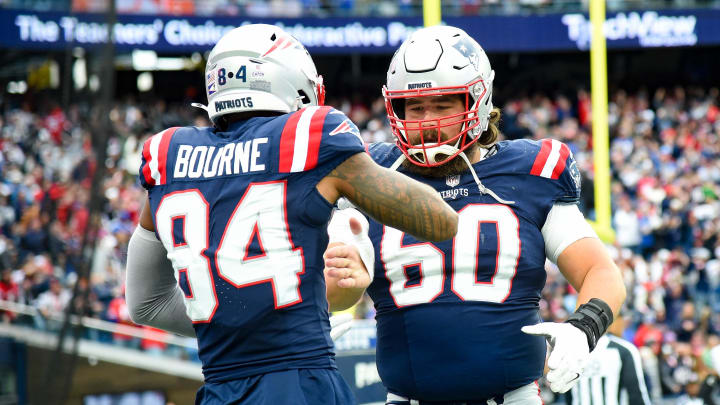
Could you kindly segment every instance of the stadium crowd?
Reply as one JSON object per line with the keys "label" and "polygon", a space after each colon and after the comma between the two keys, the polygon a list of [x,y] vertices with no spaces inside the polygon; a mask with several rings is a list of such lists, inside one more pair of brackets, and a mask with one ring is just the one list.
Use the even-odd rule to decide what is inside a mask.
{"label": "stadium crowd", "polygon": [[[720,170],[720,93],[717,89],[679,88],[632,92],[612,91],[609,108],[610,115],[613,222],[617,237],[610,249],[624,275],[628,292],[625,337],[639,346],[653,398],[675,396],[688,403],[711,385],[720,366],[719,350],[710,350],[720,344]],[[73,284],[79,282],[79,290],[89,289],[85,314],[112,322],[130,323],[123,292],[124,271],[128,239],[137,222],[144,191],[136,180],[143,140],[157,131],[173,125],[209,125],[206,118],[185,105],[170,105],[158,100],[143,103],[130,99],[117,102],[109,115],[113,124],[106,163],[107,171],[102,187],[103,203],[101,225],[89,279],[77,279],[80,249],[89,220],[90,177],[97,168],[92,154],[88,105],[76,104],[65,110],[50,101],[31,111],[29,102],[18,107],[3,102],[0,117],[0,299],[34,306],[39,312],[33,316],[19,316],[11,311],[0,312],[3,322],[25,323],[36,328],[57,330],[60,324],[56,317],[69,305]],[[588,94],[581,90],[574,94],[551,96],[539,94],[514,98],[501,105],[503,112],[501,128],[506,139],[551,137],[568,143],[584,176],[582,210],[593,219],[591,112]],[[390,141],[382,98],[366,101],[343,99],[328,100],[357,123],[366,142]],[[541,304],[543,318],[562,321],[575,309],[574,293],[555,267],[548,263],[548,279]],[[159,353],[166,351],[162,343],[115,334],[97,333],[89,337]],[[357,318],[373,318],[372,305],[367,298],[356,307]],[[189,355],[175,351],[172,355]]]}
{"label": "stadium crowd", "polygon": [[[203,16],[292,17],[363,16],[389,17],[422,15],[422,0],[269,0],[115,0],[117,12],[121,14]],[[515,14],[519,13],[587,11],[589,0],[446,0],[442,2],[443,15],[468,16],[483,14]],[[0,0],[0,7],[30,9],[39,11],[86,12],[100,13],[107,11],[109,0]],[[654,0],[642,2],[644,8],[668,8],[718,7],[718,0]],[[629,10],[636,9],[638,2],[634,0],[608,0],[607,5],[609,11]]]}

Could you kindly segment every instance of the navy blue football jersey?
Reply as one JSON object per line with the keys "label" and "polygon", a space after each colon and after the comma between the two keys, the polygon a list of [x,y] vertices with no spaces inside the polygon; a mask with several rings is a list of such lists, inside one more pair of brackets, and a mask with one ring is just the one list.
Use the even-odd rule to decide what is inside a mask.
{"label": "navy blue football jersey", "polygon": [[[375,278],[368,290],[377,311],[377,363],[379,374],[389,391],[410,398],[430,401],[451,400],[479,400],[495,397],[533,382],[542,376],[546,346],[544,338],[521,333],[521,327],[539,322],[539,301],[546,278],[544,266],[546,258],[541,230],[553,203],[574,203],[578,201],[580,190],[579,173],[569,149],[561,142],[547,139],[542,141],[523,140],[500,142],[494,154],[475,164],[474,168],[483,185],[495,192],[501,199],[515,202],[510,205],[500,204],[491,196],[481,194],[470,172],[439,178],[422,177],[400,169],[404,173],[435,188],[459,214],[458,233],[454,239],[438,243],[422,242],[402,232],[371,220],[370,237],[376,248]],[[373,144],[368,148],[372,158],[387,168],[401,155],[400,149],[391,144]]]}
{"label": "navy blue football jersey", "polygon": [[195,327],[206,382],[219,382],[286,369],[335,367],[324,281],[322,255],[327,245],[327,227],[332,207],[317,191],[316,184],[338,165],[354,154],[365,150],[355,125],[340,112],[329,107],[308,107],[299,111],[275,117],[257,117],[233,123],[224,132],[214,128],[185,127],[168,129],[152,137],[144,144],[140,180],[147,189],[157,234],[167,250],[185,299],[187,313]]}

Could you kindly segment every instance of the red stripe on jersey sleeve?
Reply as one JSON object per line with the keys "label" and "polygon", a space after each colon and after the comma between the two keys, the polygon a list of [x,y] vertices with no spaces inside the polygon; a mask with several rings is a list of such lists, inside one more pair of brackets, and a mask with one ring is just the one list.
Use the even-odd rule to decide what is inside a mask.
{"label": "red stripe on jersey sleeve", "polygon": [[543,168],[546,163],[552,148],[551,139],[543,139],[542,142],[541,148],[538,154],[531,170],[530,174],[538,176],[542,173]]}
{"label": "red stripe on jersey sleeve", "polygon": [[173,135],[178,128],[179,127],[174,127],[170,128],[163,133],[159,146],[158,169],[160,176],[160,180],[159,184],[167,184],[167,154],[170,141]]}
{"label": "red stripe on jersey sleeve", "polygon": [[150,164],[152,158],[150,152],[150,144],[152,140],[152,136],[145,141],[143,146],[142,155],[145,161],[145,163],[142,169],[142,174],[145,180],[148,185],[154,186],[155,182],[151,175]]}
{"label": "red stripe on jersey sleeve", "polygon": [[291,172],[295,140],[297,124],[304,109],[302,109],[292,114],[286,122],[281,135],[279,151],[279,172]]}
{"label": "red stripe on jersey sleeve", "polygon": [[560,156],[553,170],[552,174],[551,179],[558,179],[560,175],[561,175],[565,168],[567,159],[570,153],[569,148],[565,144],[561,144],[561,146],[559,154]]}
{"label": "red stripe on jersey sleeve", "polygon": [[313,169],[317,164],[319,154],[319,150],[323,134],[323,130],[325,119],[330,110],[330,107],[322,107],[316,110],[311,119],[309,130],[309,135],[307,155],[304,168],[305,171]]}

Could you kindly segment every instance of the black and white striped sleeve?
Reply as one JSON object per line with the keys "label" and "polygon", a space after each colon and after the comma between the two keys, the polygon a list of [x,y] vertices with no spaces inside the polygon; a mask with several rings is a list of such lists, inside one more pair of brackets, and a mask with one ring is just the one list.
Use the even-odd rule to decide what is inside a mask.
{"label": "black and white striped sleeve", "polygon": [[628,398],[628,404],[634,404],[652,405],[650,399],[646,385],[639,352],[637,348],[631,343],[625,340],[609,335],[610,345],[615,346],[620,353],[622,365],[620,379],[620,391],[626,391]]}

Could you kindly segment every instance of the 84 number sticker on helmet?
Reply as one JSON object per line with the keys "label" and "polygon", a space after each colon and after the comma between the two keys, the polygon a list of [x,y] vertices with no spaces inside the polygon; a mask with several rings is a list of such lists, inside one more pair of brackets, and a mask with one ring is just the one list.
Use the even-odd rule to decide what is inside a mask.
{"label": "84 number sticker on helmet", "polygon": [[225,68],[218,69],[217,76],[218,84],[221,86],[226,84],[228,79],[237,79],[241,80],[245,83],[247,81],[246,76],[247,76],[246,71],[246,66],[242,64],[236,73],[230,72],[226,72]]}

